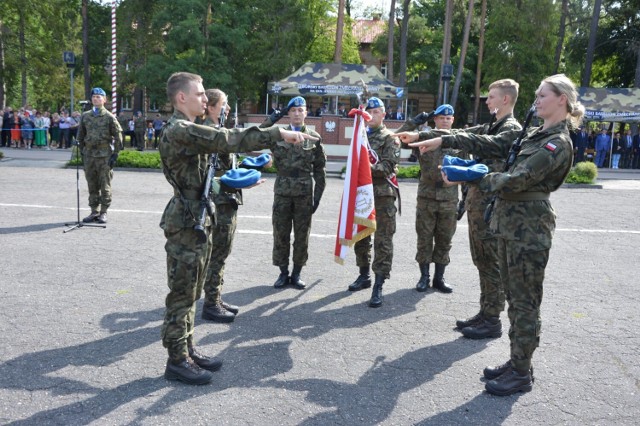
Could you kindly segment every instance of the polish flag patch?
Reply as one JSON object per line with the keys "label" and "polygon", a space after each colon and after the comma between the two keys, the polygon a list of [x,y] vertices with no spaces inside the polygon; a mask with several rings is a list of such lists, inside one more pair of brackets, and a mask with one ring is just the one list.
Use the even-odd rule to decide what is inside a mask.
{"label": "polish flag patch", "polygon": [[545,149],[550,150],[548,151],[554,152],[556,150],[557,146],[554,144],[550,142],[549,142],[545,145]]}

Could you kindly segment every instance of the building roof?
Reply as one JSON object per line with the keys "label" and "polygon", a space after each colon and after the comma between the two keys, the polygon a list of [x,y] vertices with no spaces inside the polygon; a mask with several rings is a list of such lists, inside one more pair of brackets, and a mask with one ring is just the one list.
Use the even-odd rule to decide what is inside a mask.
{"label": "building roof", "polygon": [[355,21],[352,27],[353,35],[358,42],[362,44],[372,44],[378,36],[386,32],[388,27],[387,22],[378,18],[373,19],[360,19]]}

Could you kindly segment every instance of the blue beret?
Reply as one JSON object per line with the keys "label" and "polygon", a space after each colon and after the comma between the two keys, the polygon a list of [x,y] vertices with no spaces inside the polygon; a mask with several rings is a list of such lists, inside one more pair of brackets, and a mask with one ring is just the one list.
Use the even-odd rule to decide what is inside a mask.
{"label": "blue beret", "polygon": [[450,115],[454,115],[454,110],[452,106],[448,104],[441,104],[435,111],[435,116],[440,115],[444,115],[448,116]]}
{"label": "blue beret", "polygon": [[473,181],[481,178],[485,176],[489,171],[488,167],[483,164],[476,164],[468,167],[452,165],[442,167],[442,170],[446,175],[449,180],[453,182],[466,181]]}
{"label": "blue beret", "polygon": [[99,87],[96,87],[91,90],[91,95],[100,95],[106,97],[106,93],[103,89]]}
{"label": "blue beret", "polygon": [[451,166],[449,165],[468,167],[473,165],[476,164],[476,160],[468,160],[453,156],[445,155],[443,158],[443,166]]}
{"label": "blue beret", "polygon": [[221,182],[226,185],[233,188],[240,189],[248,187],[255,184],[259,181],[261,177],[260,171],[241,168],[237,169],[232,169],[227,171],[220,179]]}
{"label": "blue beret", "polygon": [[292,107],[306,107],[306,102],[304,98],[300,96],[297,96],[290,100],[287,106],[287,110],[288,109]]}
{"label": "blue beret", "polygon": [[366,110],[376,108],[380,108],[385,106],[384,104],[379,98],[375,97],[372,97],[368,99],[367,103]]}
{"label": "blue beret", "polygon": [[271,160],[271,156],[266,153],[256,157],[248,157],[244,158],[240,164],[242,167],[250,169],[260,169],[267,165]]}

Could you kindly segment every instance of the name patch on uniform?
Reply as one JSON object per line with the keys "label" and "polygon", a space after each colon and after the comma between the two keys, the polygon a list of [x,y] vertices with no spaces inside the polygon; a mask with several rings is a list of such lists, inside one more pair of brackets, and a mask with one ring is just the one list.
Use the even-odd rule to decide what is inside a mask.
{"label": "name patch on uniform", "polygon": [[554,144],[550,142],[546,144],[544,148],[552,152],[554,152],[556,150],[557,146]]}

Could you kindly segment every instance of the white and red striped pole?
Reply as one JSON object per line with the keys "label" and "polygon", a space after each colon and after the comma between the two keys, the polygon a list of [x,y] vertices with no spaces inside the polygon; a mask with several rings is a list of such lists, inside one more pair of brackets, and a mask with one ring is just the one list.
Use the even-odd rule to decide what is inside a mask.
{"label": "white and red striped pole", "polygon": [[112,43],[111,67],[112,81],[112,113],[115,115],[117,112],[117,67],[116,44],[116,7],[117,1],[113,0],[112,2],[111,25]]}

